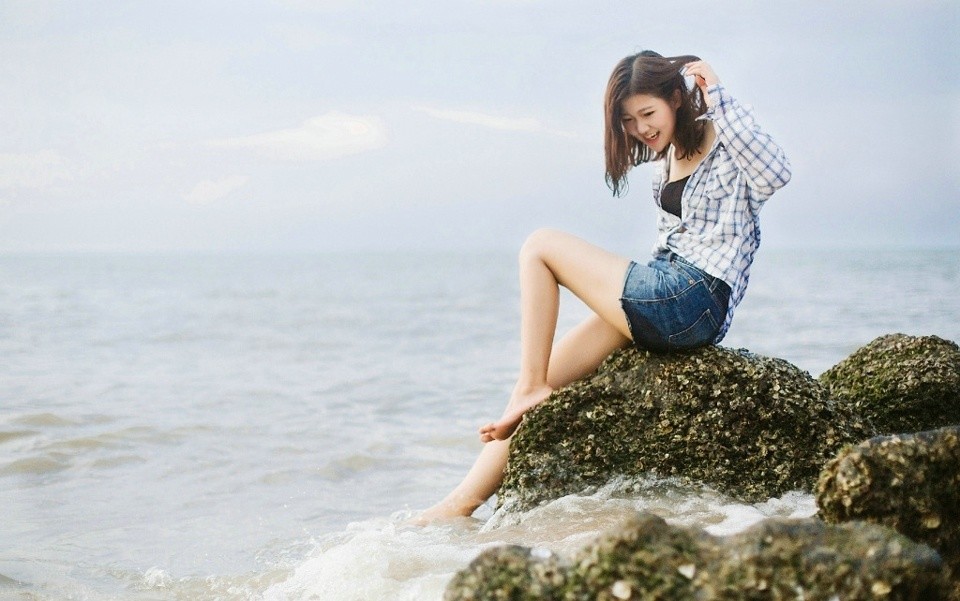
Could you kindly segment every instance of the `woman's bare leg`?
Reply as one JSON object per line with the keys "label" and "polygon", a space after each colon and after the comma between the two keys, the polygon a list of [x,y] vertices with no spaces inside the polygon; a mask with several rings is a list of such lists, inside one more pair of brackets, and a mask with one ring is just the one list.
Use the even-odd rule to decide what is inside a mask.
{"label": "woman's bare leg", "polygon": [[563,285],[589,306],[606,323],[629,341],[629,328],[620,303],[624,275],[630,260],[608,252],[569,234],[553,230],[539,230],[528,238],[520,252],[521,321],[521,358],[520,373],[506,410],[498,421],[482,426],[479,431],[481,441],[505,440],[515,431],[525,412],[545,399],[555,387],[550,385],[547,378],[559,307],[559,285]]}
{"label": "woman's bare leg", "polygon": [[[614,351],[629,344],[630,340],[598,316],[594,314],[569,331],[558,343],[553,351],[547,377],[548,383],[552,388],[561,388],[595,371],[602,361]],[[470,470],[458,486],[443,500],[420,516],[421,523],[449,517],[468,516],[496,492],[501,483],[508,456],[509,441],[496,440],[486,444]]]}
{"label": "woman's bare leg", "polygon": [[[442,501],[422,514],[420,522],[456,516],[468,516],[500,487],[508,457],[508,438],[515,430],[526,410],[540,402],[553,390],[567,385],[591,373],[614,351],[630,343],[629,328],[619,302],[623,278],[629,261],[591,245],[573,236],[550,230],[540,230],[530,237],[521,252],[521,365],[520,376],[507,410],[501,420],[481,429],[481,439],[487,442],[476,461],[460,484]],[[552,348],[559,305],[559,285],[564,285],[596,312],[569,332]]]}

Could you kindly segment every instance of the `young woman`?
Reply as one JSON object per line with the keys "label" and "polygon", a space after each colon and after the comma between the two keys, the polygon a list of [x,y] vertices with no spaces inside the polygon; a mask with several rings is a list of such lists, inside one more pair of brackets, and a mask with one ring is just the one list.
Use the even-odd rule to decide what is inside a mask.
{"label": "young woman", "polygon": [[[721,341],[747,286],[750,265],[760,242],[758,214],[764,202],[790,179],[790,165],[780,147],[758,127],[750,112],[727,92],[710,66],[694,56],[666,58],[649,50],[620,60],[611,75],[605,97],[606,178],[615,196],[624,193],[630,167],[653,160],[659,163],[653,190],[658,208],[658,237],[651,261],[643,266],[560,231],[538,230],[527,239],[520,252],[521,314],[521,371],[503,416],[479,429],[480,440],[486,444],[465,478],[445,499],[422,514],[420,522],[471,514],[499,488],[507,460],[509,439],[527,411],[548,397],[551,392],[592,373],[611,352],[630,344],[657,351],[693,348]],[[554,345],[560,286],[566,287],[593,310],[593,314]]]}

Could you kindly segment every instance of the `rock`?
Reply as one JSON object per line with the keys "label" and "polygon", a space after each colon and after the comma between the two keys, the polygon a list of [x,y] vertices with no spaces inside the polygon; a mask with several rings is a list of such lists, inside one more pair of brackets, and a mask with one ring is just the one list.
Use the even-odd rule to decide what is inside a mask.
{"label": "rock", "polygon": [[564,575],[560,572],[555,556],[551,555],[545,558],[538,558],[531,549],[514,545],[491,548],[483,552],[465,569],[456,574],[447,587],[444,599],[456,599],[464,601],[487,600],[532,601],[559,598],[560,590],[565,581]]}
{"label": "rock", "polygon": [[877,437],[855,446],[844,449],[826,465],[817,485],[816,493],[821,515],[827,521],[836,523],[852,520],[860,520],[888,526],[913,539],[927,544],[939,551],[956,575],[960,577],[960,425],[915,434]]}
{"label": "rock", "polygon": [[725,554],[719,562],[710,586],[713,599],[824,599],[864,600],[893,599],[929,600],[948,599],[950,587],[940,556],[928,546],[912,541],[889,528],[860,522],[832,525],[815,518],[802,520],[767,520],[742,533],[729,537],[724,544]]}
{"label": "rock", "polygon": [[607,482],[616,476],[644,476],[652,472],[661,477],[675,477],[706,484],[747,502],[759,502],[795,489],[811,490],[823,464],[843,445],[868,438],[869,430],[849,407],[836,405],[814,378],[785,361],[712,345],[692,352],[663,355],[628,349],[613,354],[593,375],[555,392],[549,399],[528,413],[511,443],[509,460],[497,502],[518,510]]}
{"label": "rock", "polygon": [[660,518],[651,514],[638,514],[620,527],[602,536],[594,543],[587,546],[574,557],[566,573],[566,581],[563,590],[567,598],[584,599],[693,599],[697,590],[696,582],[704,572],[698,570],[714,553],[715,539],[706,533],[697,529],[670,526]]}
{"label": "rock", "polygon": [[868,524],[829,525],[819,520],[768,520],[740,534],[723,538],[714,537],[698,529],[672,526],[650,514],[639,514],[565,561],[553,558],[539,559],[520,547],[487,550],[449,583],[444,598],[448,601],[507,599],[517,600],[616,599],[710,600],[757,599],[781,600],[810,599],[945,599],[945,584],[940,557],[929,547],[912,541],[883,526]]}
{"label": "rock", "polygon": [[820,376],[819,380],[829,391],[832,397],[849,404],[876,429],[872,434],[887,434],[921,431],[960,423],[960,348],[956,343],[934,336],[915,337],[902,334],[891,334],[875,339]]}

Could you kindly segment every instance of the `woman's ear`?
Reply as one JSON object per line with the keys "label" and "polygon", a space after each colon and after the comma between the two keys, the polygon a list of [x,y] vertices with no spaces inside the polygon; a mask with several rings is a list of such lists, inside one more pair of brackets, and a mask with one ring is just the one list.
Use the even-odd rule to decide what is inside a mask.
{"label": "woman's ear", "polygon": [[681,92],[678,88],[672,93],[670,104],[673,110],[677,110],[681,106],[682,102]]}

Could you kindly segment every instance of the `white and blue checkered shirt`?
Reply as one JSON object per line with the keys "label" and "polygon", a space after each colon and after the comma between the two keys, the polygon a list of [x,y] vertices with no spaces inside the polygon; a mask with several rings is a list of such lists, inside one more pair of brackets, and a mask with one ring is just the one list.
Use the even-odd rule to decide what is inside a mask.
{"label": "white and blue checkered shirt", "polygon": [[[758,214],[766,200],[789,181],[791,175],[790,164],[783,151],[755,122],[750,110],[740,104],[718,82],[706,90],[713,105],[699,119],[713,120],[717,137],[710,151],[689,177],[681,197],[682,219],[660,209],[658,220],[658,239],[653,251],[655,255],[670,250],[711,275],[720,278],[730,286],[731,292],[726,318],[715,340],[719,342],[728,330],[736,307],[743,298],[749,279],[749,270],[760,241]],[[661,192],[669,176],[665,162],[661,160],[654,183],[654,197],[659,207]]]}

